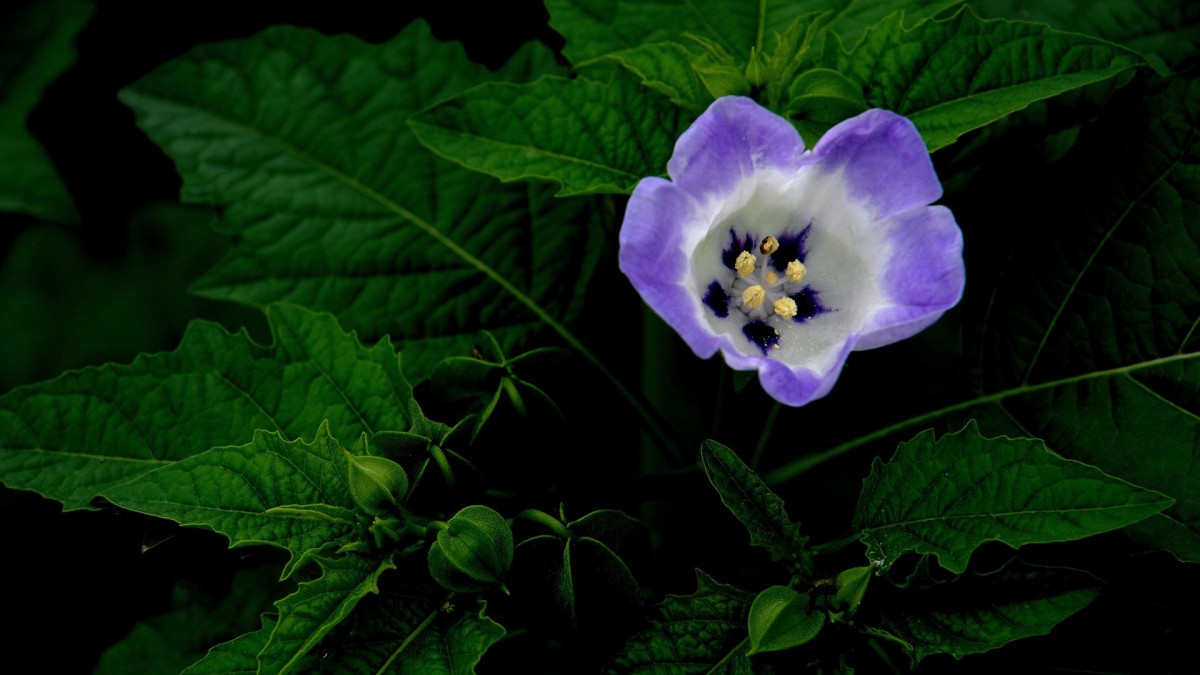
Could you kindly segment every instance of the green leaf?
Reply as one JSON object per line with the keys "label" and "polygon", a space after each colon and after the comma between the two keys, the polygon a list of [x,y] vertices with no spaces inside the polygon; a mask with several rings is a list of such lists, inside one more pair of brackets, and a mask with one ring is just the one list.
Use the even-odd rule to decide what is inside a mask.
{"label": "green leaf", "polygon": [[980,20],[968,9],[946,19],[925,21],[908,30],[902,26],[903,15],[897,12],[866,32],[864,38],[848,52],[832,43],[826,50],[827,66],[862,84],[869,105],[889,109],[909,117],[922,134],[931,152],[951,144],[963,133],[987,125],[1035,102],[1104,79],[1145,63],[1136,53],[1100,39],[1059,31],[1043,25],[1001,20]]}
{"label": "green leaf", "polygon": [[655,42],[680,41],[681,35],[692,34],[716,44],[744,64],[752,47],[762,48],[764,37],[783,32],[794,18],[805,13],[828,8],[826,2],[813,0],[793,1],[745,2],[738,0],[547,0],[546,5],[550,13],[550,25],[567,39],[563,52],[571,63],[578,64],[619,51]]}
{"label": "green leaf", "polygon": [[14,390],[0,398],[0,479],[9,487],[31,490],[62,502],[67,509],[85,508],[98,493],[145,473],[219,446],[249,440],[257,429],[273,429],[291,438],[309,435],[326,419],[349,438],[379,429],[408,427],[407,407],[412,390],[401,374],[398,356],[387,339],[368,349],[340,329],[333,317],[282,304],[267,310],[275,339],[272,347],[257,346],[244,333],[230,334],[216,324],[194,321],[176,351],[138,357],[131,365],[112,365],[69,372],[54,380]]}
{"label": "green leaf", "polygon": [[1015,548],[1025,544],[1075,540],[1125,526],[1144,519],[1169,506],[1174,500],[1106,475],[1094,467],[1053,455],[1040,440],[982,437],[973,421],[963,431],[936,439],[930,430],[899,446],[891,461],[885,464],[876,458],[862,491],[852,525],[867,547],[867,554],[880,573],[909,551],[935,554],[942,566],[954,572],[963,572],[974,549],[988,541],[1001,541]]}
{"label": "green leaf", "polygon": [[[123,508],[176,521],[184,526],[202,526],[227,536],[233,548],[264,543],[286,549],[292,554],[282,573],[284,579],[311,556],[352,533],[355,525],[355,509],[347,482],[348,466],[340,443],[331,436],[327,422],[321,425],[312,443],[285,440],[278,432],[257,431],[250,445],[215,448],[141,476],[132,481],[107,490],[103,496]],[[338,517],[312,518],[311,509],[297,509],[293,505],[319,505],[321,510]]]}
{"label": "green leaf", "polygon": [[618,76],[604,83],[583,78],[570,79],[548,77],[523,85],[500,83],[483,85],[412,116],[408,124],[422,142],[440,155],[506,181],[537,179],[559,183],[558,196],[600,193],[629,193],[644,176],[662,174],[679,134],[690,120],[666,99]]}
{"label": "green leaf", "polygon": [[1194,3],[1177,0],[1109,0],[1099,3],[1088,0],[1059,0],[1052,2],[1037,0],[972,0],[971,5],[983,16],[1016,18],[1047,23],[1058,29],[1092,35],[1121,44],[1142,54],[1161,72],[1167,72],[1168,67],[1197,52],[1200,44],[1200,7]]}
{"label": "green leaf", "polygon": [[836,591],[833,601],[834,608],[853,614],[861,602],[866,592],[872,575],[870,566],[861,566],[847,569],[838,574],[835,581]]}
{"label": "green leaf", "polygon": [[174,675],[200,659],[215,642],[227,640],[259,625],[259,613],[270,607],[278,586],[274,581],[276,570],[268,566],[238,572],[224,597],[215,597],[201,588],[187,583],[180,583],[175,586],[170,610],[135,624],[128,636],[105,651],[94,671],[96,675],[122,675],[135,672],[144,675]]}
{"label": "green leaf", "polygon": [[151,73],[120,94],[136,112],[139,126],[174,160],[183,180],[182,199],[222,207],[225,227],[234,234],[235,247],[193,286],[200,295],[258,306],[282,300],[330,312],[365,337],[389,335],[404,347],[407,374],[418,381],[444,356],[469,353],[472,335],[486,325],[507,349],[516,347],[550,321],[568,320],[576,313],[599,250],[597,222],[588,200],[554,200],[546,186],[504,186],[431,155],[407,129],[410,114],[482,82],[541,73],[540,58],[525,58],[496,74],[468,61],[458,45],[436,42],[422,22],[415,22],[388,43],[373,45],[347,35],[325,36],[310,30],[281,25],[246,39],[201,46]]}
{"label": "green leaf", "polygon": [[1056,625],[1090,604],[1099,594],[1094,579],[1073,571],[1011,565],[1004,570],[986,575],[968,575],[953,582],[908,591],[881,616],[881,624],[891,639],[906,643],[914,664],[929,655],[947,653],[959,658],[965,655],[986,652],[1018,639],[1047,634]]}
{"label": "green leaf", "polygon": [[787,114],[799,129],[807,145],[813,146],[828,129],[841,121],[865,111],[868,107],[859,86],[837,71],[821,68],[814,68],[803,73],[792,81],[788,94]]}
{"label": "green leaf", "polygon": [[800,534],[800,525],[790,520],[782,500],[730,449],[712,440],[706,440],[702,446],[701,455],[703,467],[712,485],[717,489],[722,501],[749,531],[751,544],[765,548],[776,561],[794,562],[803,558],[808,538]]}
{"label": "green leaf", "polygon": [[676,105],[698,114],[713,101],[713,97],[705,87],[704,82],[693,66],[702,56],[673,41],[647,44],[606,55],[594,61],[581,64],[581,68],[594,67],[599,64],[616,63],[638,77],[645,86],[666,96]]}
{"label": "green leaf", "polygon": [[212,647],[204,657],[183,671],[181,675],[256,675],[258,671],[257,655],[266,644],[275,626],[276,617],[268,615],[262,615],[262,629],[245,634],[227,642]]}
{"label": "green leaf", "polygon": [[447,601],[445,592],[436,587],[408,583],[403,587],[390,590],[385,586],[380,595],[366,598],[351,616],[320,644],[321,659],[310,657],[302,664],[304,671],[329,675],[358,675],[362,673],[436,673],[450,675],[472,675],[487,649],[505,635],[504,628],[485,615],[486,602],[465,597]]}
{"label": "green leaf", "polygon": [[45,150],[30,134],[26,125],[28,115],[39,102],[46,87],[70,67],[76,59],[74,40],[95,12],[93,3],[77,0],[55,0],[27,3],[5,12],[5,20],[0,25],[0,108],[0,177],[0,211],[15,211],[58,222],[75,222],[78,218],[72,200]]}
{"label": "green leaf", "polygon": [[631,638],[612,662],[610,669],[612,673],[671,672],[699,672],[716,674],[753,673],[746,653],[748,641],[746,623],[753,597],[743,590],[719,583],[697,569],[697,592],[688,596],[667,596],[650,619],[648,627]]}
{"label": "green leaf", "polygon": [[748,655],[788,649],[807,643],[816,637],[825,624],[825,613],[811,607],[811,598],[785,586],[772,586],[759,593],[752,604],[748,618],[749,646]]}
{"label": "green leaf", "polygon": [[278,621],[257,658],[260,672],[281,674],[298,669],[304,673],[301,660],[326,634],[348,617],[360,600],[368,594],[379,592],[378,582],[381,574],[396,567],[390,554],[377,561],[351,554],[332,558],[321,556],[315,558],[322,570],[321,576],[311,581],[301,583],[296,592],[275,603],[279,610]]}

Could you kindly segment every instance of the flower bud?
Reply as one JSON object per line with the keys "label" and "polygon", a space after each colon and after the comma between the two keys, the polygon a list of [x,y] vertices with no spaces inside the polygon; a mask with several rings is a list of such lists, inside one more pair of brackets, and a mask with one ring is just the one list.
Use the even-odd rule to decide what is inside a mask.
{"label": "flower bud", "polygon": [[383,514],[389,506],[398,507],[399,501],[406,495],[409,484],[407,474],[399,464],[386,458],[368,455],[356,455],[346,452],[348,467],[348,481],[352,498],[357,506],[363,511],[371,515]]}
{"label": "flower bud", "polygon": [[511,565],[513,554],[513,541],[510,526],[500,514],[486,506],[474,505],[462,509],[440,530],[428,553],[428,563],[431,576],[441,585],[449,590],[463,592],[480,591],[499,584]]}

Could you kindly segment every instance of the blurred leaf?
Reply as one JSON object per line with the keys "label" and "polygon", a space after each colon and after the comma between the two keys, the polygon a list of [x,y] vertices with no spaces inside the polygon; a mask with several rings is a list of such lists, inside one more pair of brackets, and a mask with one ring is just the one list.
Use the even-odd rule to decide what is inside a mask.
{"label": "blurred leaf", "polygon": [[358,519],[347,482],[349,469],[340,443],[331,435],[327,421],[319,427],[312,443],[286,440],[279,432],[256,431],[252,442],[244,446],[218,447],[171,464],[105,491],[103,496],[123,508],[176,521],[184,526],[201,526],[227,536],[232,548],[265,543],[289,550],[291,557],[283,572],[284,579],[318,551],[340,541],[355,530]]}
{"label": "blurred leaf", "polygon": [[971,0],[971,4],[982,16],[1010,18],[1048,23],[1058,29],[1092,35],[1121,44],[1142,54],[1162,73],[1185,58],[1197,53],[1200,42],[1200,6],[1188,0],[1107,0],[1100,2],[1085,0],[1057,0],[1051,3],[1040,0]]}
{"label": "blurred leaf", "polygon": [[267,310],[276,341],[272,347],[256,346],[244,333],[230,334],[215,323],[194,322],[176,351],[138,357],[131,365],[112,365],[69,372],[54,380],[13,390],[0,399],[0,480],[9,487],[31,490],[64,503],[66,509],[85,508],[98,493],[155,469],[220,446],[250,438],[259,429],[275,429],[293,439],[310,433],[326,419],[349,438],[379,429],[408,427],[406,408],[412,390],[399,371],[399,359],[387,339],[368,349],[339,327],[333,317],[282,304]]}
{"label": "blurred leaf", "polygon": [[747,655],[748,639],[746,624],[753,596],[743,590],[717,582],[697,569],[697,592],[688,596],[668,595],[650,618],[648,627],[632,637],[610,665],[610,672],[619,674],[649,672],[701,672],[716,675],[753,672]]}
{"label": "blurred leaf", "polygon": [[750,544],[766,549],[775,561],[794,562],[804,559],[808,537],[800,535],[800,525],[789,518],[782,500],[730,449],[712,440],[706,440],[701,449],[702,464],[709,480],[719,493],[722,501],[750,532]]}
{"label": "blurred leaf", "polygon": [[263,615],[262,620],[262,628],[211,648],[203,658],[183,671],[182,675],[254,675],[258,673],[257,655],[265,645],[275,627],[276,621],[275,616]]}
{"label": "blurred leaf", "polygon": [[330,36],[282,25],[245,39],[202,46],[162,66],[122,92],[121,98],[136,111],[139,126],[174,159],[184,181],[182,199],[221,207],[236,243],[232,251],[193,287],[200,295],[258,306],[281,300],[331,312],[368,339],[389,333],[404,348],[408,376],[420,381],[444,355],[467,353],[474,332],[486,325],[508,349],[535,334],[549,316],[566,321],[576,312],[599,249],[593,240],[596,232],[588,200],[554,200],[542,186],[498,186],[494,180],[454,166],[428,153],[404,126],[409,114],[477,84],[507,76],[531,77],[543,69],[541,58],[527,58],[495,75],[468,61],[459,46],[437,42],[419,21],[385,44],[372,45],[346,35]]}
{"label": "blurred leaf", "polygon": [[350,554],[336,557],[317,556],[315,559],[321,567],[321,576],[311,581],[301,583],[295,592],[276,603],[279,610],[278,621],[257,658],[259,672],[282,674],[289,672],[306,672],[301,660],[322,638],[348,617],[360,600],[368,594],[379,594],[378,582],[381,574],[396,567],[391,553],[378,560]]}
{"label": "blurred leaf", "polygon": [[[1014,433],[1042,438],[1054,451],[1175,499],[1175,505],[1131,529],[1144,544],[1167,549],[1182,559],[1200,563],[1200,450],[1195,440],[1200,432],[1200,331],[1200,109],[1200,81],[1190,77],[1137,84],[1097,124],[1085,127],[1071,153],[1052,170],[1061,180],[1041,183],[1028,198],[1047,205],[1023,224],[1007,235],[1015,253],[1004,270],[1005,283],[996,287],[983,320],[982,398],[972,402],[979,415],[999,413],[998,428],[1008,423]],[[1114,137],[1133,150],[1120,162],[1111,162]],[[1011,222],[1012,211],[998,210],[999,222]]]}
{"label": "blurred leaf", "polygon": [[89,21],[94,11],[93,3],[79,0],[42,0],[0,12],[0,158],[0,211],[17,211],[55,222],[75,222],[78,218],[73,202],[50,159],[41,146],[30,134],[26,126],[28,116],[40,100],[46,87],[70,67],[76,59],[74,43],[78,34]]}
{"label": "blurred leaf", "polygon": [[236,636],[258,625],[260,613],[270,607],[279,584],[275,583],[276,570],[265,567],[240,571],[223,598],[213,597],[197,587],[186,583],[176,584],[171,610],[136,624],[128,636],[108,649],[101,657],[95,675],[123,675],[136,672],[142,675],[175,675],[202,657],[215,642]]}
{"label": "blurred leaf", "polygon": [[1148,517],[1173,504],[1169,497],[1114,479],[1091,466],[1057,457],[1038,439],[983,438],[973,422],[961,431],[935,440],[931,429],[898,447],[892,459],[884,465],[877,457],[864,484],[852,525],[867,547],[867,555],[881,574],[906,552],[934,553],[943,567],[957,573],[963,572],[973,551],[986,541],[1001,541],[1015,548],[1025,544],[1075,540],[1125,526]]}
{"label": "blurred leaf", "polygon": [[943,20],[928,20],[905,30],[901,13],[894,14],[867,31],[861,42],[846,52],[837,40],[826,48],[825,65],[862,84],[869,106],[889,109],[909,117],[920,130],[931,152],[951,144],[963,133],[986,125],[1035,102],[1103,79],[1145,63],[1135,52],[1091,37],[1057,31],[1046,26],[1002,20],[980,20],[968,9]]}
{"label": "blurred leaf", "polygon": [[1004,570],[986,575],[968,575],[953,582],[908,591],[882,615],[882,626],[890,636],[907,644],[914,664],[927,656],[944,652],[959,658],[965,655],[990,651],[1018,639],[1047,634],[1056,625],[1090,604],[1099,594],[1094,579],[1074,571],[1011,565]]}
{"label": "blurred leaf", "polygon": [[530,84],[485,84],[410,117],[409,124],[421,142],[442,156],[507,181],[535,179],[554,181],[560,186],[557,196],[599,193],[629,193],[642,177],[663,173],[676,139],[690,121],[664,98],[618,76],[607,82],[546,77]]}

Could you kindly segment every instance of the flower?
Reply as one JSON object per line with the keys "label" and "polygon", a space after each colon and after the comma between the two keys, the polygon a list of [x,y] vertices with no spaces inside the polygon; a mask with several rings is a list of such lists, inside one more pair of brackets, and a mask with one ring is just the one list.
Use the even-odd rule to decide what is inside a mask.
{"label": "flower", "polygon": [[708,359],[719,349],[732,369],[757,370],[764,390],[785,405],[799,406],[828,394],[850,351],[883,346],[910,336],[929,326],[960,299],[965,281],[961,232],[948,208],[929,205],[943,194],[924,143],[910,120],[885,110],[870,110],[832,127],[810,152],[791,123],[744,97],[724,97],[714,102],[678,140],[667,168],[671,179],[644,178],[632,193],[620,233],[619,265],[649,306],[677,331],[697,356]]}

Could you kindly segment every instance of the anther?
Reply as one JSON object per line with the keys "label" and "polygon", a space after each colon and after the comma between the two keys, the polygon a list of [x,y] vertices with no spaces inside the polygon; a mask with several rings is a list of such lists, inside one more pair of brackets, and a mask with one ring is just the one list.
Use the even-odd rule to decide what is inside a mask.
{"label": "anther", "polygon": [[753,273],[756,262],[756,257],[747,251],[742,251],[738,256],[735,262],[735,268],[739,276],[744,277],[748,276]]}
{"label": "anther", "polygon": [[794,260],[788,264],[785,272],[789,281],[795,283],[799,283],[803,281],[807,273],[806,267],[798,260]]}
{"label": "anther", "polygon": [[762,286],[756,284],[748,288],[744,291],[742,296],[743,304],[751,308],[757,308],[762,306],[766,297],[766,292]]}
{"label": "anther", "polygon": [[762,241],[759,248],[761,253],[768,256],[778,250],[780,245],[777,239],[772,236],[767,236]]}
{"label": "anther", "polygon": [[784,297],[774,301],[774,312],[778,315],[785,319],[789,319],[795,317],[799,311],[796,303],[791,297]]}

